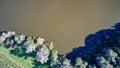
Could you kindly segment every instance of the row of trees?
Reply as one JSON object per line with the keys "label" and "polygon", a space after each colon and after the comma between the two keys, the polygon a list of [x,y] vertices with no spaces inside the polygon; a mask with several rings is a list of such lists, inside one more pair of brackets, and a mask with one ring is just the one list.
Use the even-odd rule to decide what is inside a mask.
{"label": "row of trees", "polygon": [[54,49],[53,44],[54,46],[53,42],[45,41],[43,38],[31,36],[27,36],[22,34],[18,34],[18,36],[15,32],[11,31],[7,31],[9,32],[4,31],[0,32],[0,44],[4,44],[5,45],[4,47],[10,50],[11,54],[21,57],[25,58],[26,60],[29,56],[30,57],[34,58],[33,63],[34,67],[32,68],[45,68],[43,67],[50,68],[119,68],[120,66],[120,23],[118,23],[112,28],[108,29],[104,29],[97,32],[93,34],[88,35],[85,39],[85,46],[83,47],[74,48],[73,51],[67,54],[66,53],[66,57],[61,56],[63,55],[58,54],[57,50]]}

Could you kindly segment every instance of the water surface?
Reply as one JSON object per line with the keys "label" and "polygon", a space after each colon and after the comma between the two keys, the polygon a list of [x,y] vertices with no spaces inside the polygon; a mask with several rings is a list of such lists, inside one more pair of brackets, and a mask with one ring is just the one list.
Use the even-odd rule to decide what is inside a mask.
{"label": "water surface", "polygon": [[89,34],[92,33],[93,33],[101,29],[110,27],[111,26],[117,22],[120,21],[120,7],[119,9],[120,4],[120,0],[50,0],[52,1],[48,0],[4,0],[0,2],[0,30],[13,30],[17,32],[18,33],[23,33],[27,35],[31,35],[38,36],[45,38],[45,40],[53,41],[55,45],[54,46],[60,53],[64,54],[72,50],[72,48],[84,45],[84,37]]}

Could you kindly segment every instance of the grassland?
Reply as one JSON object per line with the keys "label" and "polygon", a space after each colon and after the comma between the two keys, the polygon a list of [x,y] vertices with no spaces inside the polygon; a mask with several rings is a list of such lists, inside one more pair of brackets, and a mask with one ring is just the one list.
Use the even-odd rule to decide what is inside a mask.
{"label": "grassland", "polygon": [[30,57],[26,59],[15,56],[11,54],[10,54],[9,50],[5,49],[7,48],[1,47],[0,48],[0,68],[32,68],[33,66],[32,67],[32,62],[33,58],[30,58]]}

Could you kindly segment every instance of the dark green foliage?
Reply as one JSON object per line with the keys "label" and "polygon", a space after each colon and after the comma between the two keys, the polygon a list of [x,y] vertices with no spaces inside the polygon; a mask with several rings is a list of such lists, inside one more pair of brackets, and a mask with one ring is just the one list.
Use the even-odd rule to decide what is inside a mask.
{"label": "dark green foliage", "polygon": [[27,58],[28,54],[25,52],[25,48],[20,46],[19,44],[15,49],[11,50],[10,49],[10,53],[15,55],[21,57]]}

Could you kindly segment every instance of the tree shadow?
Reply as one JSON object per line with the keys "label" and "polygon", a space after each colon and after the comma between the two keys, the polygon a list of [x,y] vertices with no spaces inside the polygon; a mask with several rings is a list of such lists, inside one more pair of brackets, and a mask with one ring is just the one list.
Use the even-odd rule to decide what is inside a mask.
{"label": "tree shadow", "polygon": [[114,36],[117,31],[119,31],[119,33],[120,33],[119,29],[120,31],[120,23],[116,23],[118,24],[115,24],[114,28],[106,29],[99,30],[98,32],[91,34],[90,34],[86,36],[84,42],[85,40],[84,44],[85,42],[85,46],[81,47],[81,46],[76,48],[72,48],[74,49],[70,52],[66,54],[66,57],[72,61],[73,62],[75,62],[75,59],[80,56],[80,55],[90,51],[91,50],[97,46],[98,47],[104,47],[112,43],[113,44],[117,42],[117,40],[116,42],[117,37],[113,39],[112,37]]}

